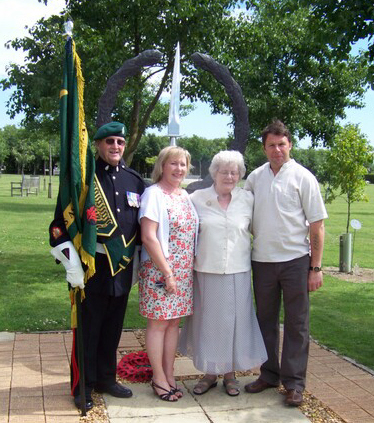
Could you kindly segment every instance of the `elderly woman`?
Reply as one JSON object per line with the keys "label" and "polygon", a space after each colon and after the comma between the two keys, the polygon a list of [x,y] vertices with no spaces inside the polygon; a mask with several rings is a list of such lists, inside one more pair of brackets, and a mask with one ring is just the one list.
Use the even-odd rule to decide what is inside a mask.
{"label": "elderly woman", "polygon": [[198,217],[186,191],[181,188],[181,184],[188,171],[190,163],[190,153],[179,147],[171,146],[163,149],[158,156],[152,176],[155,184],[147,188],[141,198],[139,216],[141,227],[141,237],[143,243],[139,276],[140,313],[147,318],[146,340],[146,348],[153,371],[152,387],[156,395],[166,401],[177,401],[184,393],[177,387],[174,376],[174,363],[178,342],[180,317],[193,314],[193,263],[198,222]]}
{"label": "elderly woman", "polygon": [[224,374],[223,384],[228,395],[235,396],[240,393],[238,382],[235,378],[235,371],[251,369],[263,363],[268,358],[253,306],[251,291],[250,228],[252,215],[253,197],[249,192],[237,187],[237,183],[245,174],[244,158],[238,151],[222,151],[215,155],[209,169],[215,184],[208,188],[196,191],[190,196],[199,216],[199,236],[194,267],[196,271],[194,285],[194,314],[186,319],[181,338],[180,349],[182,353],[191,357],[196,368],[204,372],[205,376],[198,382],[193,391],[198,395],[203,394],[217,385],[217,375]]}

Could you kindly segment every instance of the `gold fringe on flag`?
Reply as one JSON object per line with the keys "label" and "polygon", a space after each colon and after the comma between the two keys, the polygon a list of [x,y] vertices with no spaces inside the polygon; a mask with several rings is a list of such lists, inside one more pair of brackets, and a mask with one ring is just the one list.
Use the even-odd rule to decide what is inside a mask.
{"label": "gold fringe on flag", "polygon": [[[76,295],[77,293],[80,288],[78,286],[77,288],[71,289],[69,295],[70,295],[71,307],[71,329],[77,328],[77,314]],[[85,298],[85,294],[84,290],[81,290],[81,301],[82,303]]]}
{"label": "gold fringe on flag", "polygon": [[[75,43],[76,42],[72,41],[72,47],[73,59],[75,63],[78,97],[79,131],[79,152],[81,176],[81,189],[79,201],[79,216],[82,217],[86,198],[88,190],[88,186],[86,184],[86,163],[87,149],[89,148],[88,137],[85,120],[85,114],[83,105],[84,103],[84,79],[81,67],[81,60],[76,52]],[[73,243],[80,255],[82,262],[88,266],[88,267],[85,273],[85,282],[95,274],[95,259],[82,248],[81,233],[74,237]]]}

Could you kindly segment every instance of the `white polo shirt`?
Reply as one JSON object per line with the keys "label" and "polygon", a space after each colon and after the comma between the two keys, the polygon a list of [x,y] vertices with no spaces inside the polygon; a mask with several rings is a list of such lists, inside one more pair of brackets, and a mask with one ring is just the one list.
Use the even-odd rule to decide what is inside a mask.
{"label": "white polo shirt", "polygon": [[322,198],[317,180],[312,173],[291,159],[281,167],[275,176],[268,163],[254,170],[248,177],[245,184],[245,188],[254,194],[254,208],[252,225],[253,241],[252,260],[262,262],[282,262],[292,260],[303,256],[309,253],[309,242],[308,237],[309,229],[307,221],[311,223],[324,219],[328,217]]}
{"label": "white polo shirt", "polygon": [[217,199],[218,195],[213,186],[208,188],[196,191],[190,196],[199,217],[199,234],[194,269],[200,272],[219,274],[230,274],[248,271],[251,267],[250,256],[250,233],[249,229],[251,223],[253,203],[253,195],[249,192],[237,187],[233,189],[231,201],[226,211],[221,207]]}

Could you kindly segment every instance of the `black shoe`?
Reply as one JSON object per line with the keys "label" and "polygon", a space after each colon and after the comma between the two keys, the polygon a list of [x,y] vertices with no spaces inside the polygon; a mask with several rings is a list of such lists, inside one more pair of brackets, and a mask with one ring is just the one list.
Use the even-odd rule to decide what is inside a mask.
{"label": "black shoe", "polygon": [[132,396],[132,391],[128,388],[118,383],[108,386],[100,386],[95,388],[95,391],[99,393],[106,393],[112,396],[120,398],[128,398]]}
{"label": "black shoe", "polygon": [[[85,403],[86,407],[86,411],[87,411],[93,408],[93,402],[92,398],[90,394],[86,394],[86,401]],[[74,397],[74,401],[75,405],[78,409],[81,409],[81,398],[79,394],[78,395]]]}

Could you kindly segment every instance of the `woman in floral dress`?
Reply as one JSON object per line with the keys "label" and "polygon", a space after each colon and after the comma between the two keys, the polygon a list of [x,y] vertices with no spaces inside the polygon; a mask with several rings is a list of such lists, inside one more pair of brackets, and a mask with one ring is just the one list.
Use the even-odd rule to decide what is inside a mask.
{"label": "woman in floral dress", "polygon": [[174,376],[174,362],[178,343],[180,318],[193,314],[193,266],[198,220],[195,210],[185,190],[181,189],[181,183],[189,169],[190,161],[190,153],[179,147],[171,146],[163,149],[158,156],[152,176],[155,184],[147,188],[141,198],[139,217],[141,225],[142,250],[139,280],[140,313],[147,318],[146,348],[153,371],[152,388],[160,398],[167,401],[175,401],[183,395],[182,391],[177,387]]}

